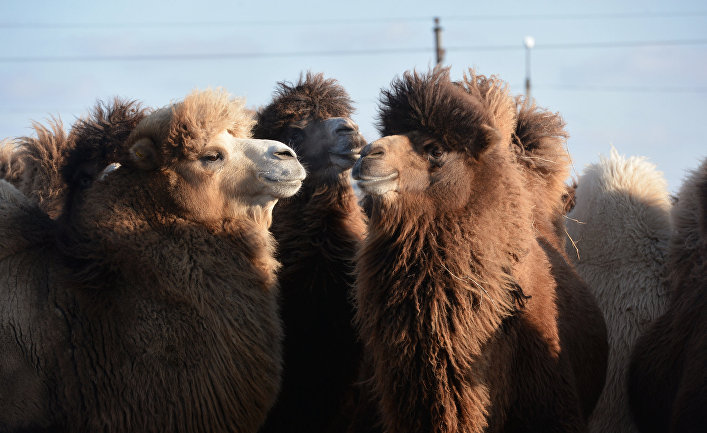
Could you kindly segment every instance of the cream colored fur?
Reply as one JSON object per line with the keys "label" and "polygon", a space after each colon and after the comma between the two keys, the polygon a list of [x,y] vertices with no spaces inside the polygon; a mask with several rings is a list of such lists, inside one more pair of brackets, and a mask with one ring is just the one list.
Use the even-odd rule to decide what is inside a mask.
{"label": "cream colored fur", "polygon": [[667,306],[668,298],[662,275],[670,231],[670,202],[666,182],[654,164],[641,157],[624,157],[612,148],[610,156],[600,158],[599,163],[589,165],[579,179],[576,194],[576,205],[570,213],[566,222],[567,231],[577,248],[568,243],[567,254],[575,261],[576,269],[592,290],[605,317],[609,340],[609,361],[605,388],[590,420],[590,432],[637,432],[630,418],[626,390],[626,377],[630,353],[635,342],[650,322],[664,312]]}

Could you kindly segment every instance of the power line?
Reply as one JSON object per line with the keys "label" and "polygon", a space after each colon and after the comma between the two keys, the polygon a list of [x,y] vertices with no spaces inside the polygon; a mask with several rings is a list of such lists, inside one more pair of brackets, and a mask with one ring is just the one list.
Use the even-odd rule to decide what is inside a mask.
{"label": "power line", "polygon": [[515,15],[511,14],[493,15],[458,16],[444,17],[445,21],[480,21],[503,20],[583,20],[606,19],[635,19],[676,18],[697,18],[707,16],[707,11],[682,12],[677,11],[673,12],[639,12],[617,13],[600,13],[578,14],[519,14]]}
{"label": "power line", "polygon": [[[411,22],[428,22],[433,17],[368,17],[361,18],[308,19],[219,21],[179,21],[169,22],[165,21],[121,23],[109,22],[71,22],[63,23],[41,22],[0,22],[0,29],[75,29],[142,28],[146,29],[176,27],[226,27],[249,26],[301,26],[324,25],[398,23]],[[440,16],[446,21],[483,21],[546,20],[586,20],[609,19],[661,19],[698,18],[707,16],[707,11],[669,11],[665,12],[637,12],[615,13],[563,14],[493,14],[466,16]]]}
{"label": "power line", "polygon": [[667,86],[617,86],[595,85],[572,85],[544,86],[535,86],[547,90],[572,91],[582,91],[618,93],[652,93],[675,94],[688,94],[707,93],[707,87],[689,87]]}
{"label": "power line", "polygon": [[431,48],[396,48],[390,49],[334,50],[310,51],[276,52],[228,53],[166,54],[127,55],[69,56],[40,56],[18,57],[0,57],[0,63],[60,62],[100,62],[123,61],[181,61],[204,60],[223,60],[232,59],[255,58],[297,57],[318,56],[348,56],[416,53],[430,52]]}
{"label": "power line", "polygon": [[[164,54],[118,55],[33,56],[0,57],[0,63],[18,63],[87,62],[180,61],[245,59],[289,57],[324,57],[399,54],[413,54],[434,52],[432,47],[344,50],[321,50],[282,52],[208,53]],[[648,47],[706,45],[707,39],[692,39],[690,40],[632,41],[577,43],[537,44],[534,49],[575,49]],[[523,50],[523,45],[482,45],[447,47],[446,51],[496,51]]]}

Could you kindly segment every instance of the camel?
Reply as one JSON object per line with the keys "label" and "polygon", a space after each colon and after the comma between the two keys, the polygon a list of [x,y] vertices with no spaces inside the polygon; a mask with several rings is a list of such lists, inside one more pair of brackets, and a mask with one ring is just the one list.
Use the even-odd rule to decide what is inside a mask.
{"label": "camel", "polygon": [[[0,152],[0,178],[11,183],[27,196],[37,201],[41,209],[55,220],[63,212],[66,191],[75,190],[81,185],[88,186],[104,167],[112,155],[92,155],[85,152],[71,152],[75,146],[93,147],[98,153],[117,147],[105,145],[110,141],[123,142],[137,124],[149,112],[136,101],[115,98],[111,103],[98,102],[87,117],[78,119],[68,135],[64,130],[62,122],[57,119],[52,119],[47,127],[38,123],[32,124],[36,137],[21,137],[7,142]],[[85,161],[66,161],[70,154],[83,157]],[[72,173],[74,179],[66,179],[62,174],[62,170]]]}
{"label": "camel", "polygon": [[119,147],[99,153],[91,143],[76,147],[68,158],[83,168],[93,155],[115,155],[121,166],[76,192],[69,190],[62,215],[54,221],[35,202],[4,180],[0,182],[0,385],[0,431],[133,432],[256,432],[279,391],[282,328],[277,313],[277,289],[273,239],[268,230],[276,200],[296,194],[306,173],[291,149],[280,142],[248,138],[254,120],[243,109],[243,100],[233,99],[223,90],[191,93],[180,102],[156,111],[141,120],[125,140],[103,143]]}
{"label": "camel", "polygon": [[706,294],[707,284],[707,158],[683,183],[671,213],[673,231],[669,242],[666,261],[666,272],[670,298],[666,312],[652,322],[636,343],[629,363],[628,394],[632,416],[640,432],[704,432],[707,428],[707,375],[705,368],[707,361],[707,313],[707,299]]}
{"label": "camel", "polygon": [[352,101],[339,83],[320,74],[308,73],[295,84],[279,83],[272,102],[258,112],[253,137],[278,140],[291,145],[309,173],[297,195],[279,201],[274,210],[272,231],[278,243],[278,257],[282,264],[279,274],[281,315],[285,329],[282,391],[261,432],[305,431],[310,432],[339,432],[348,425],[360,353],[353,325],[353,307],[350,301],[356,249],[365,231],[365,220],[350,181],[350,170],[365,142],[351,116],[353,112]]}
{"label": "camel", "polygon": [[591,432],[637,432],[629,412],[626,379],[630,354],[637,339],[647,328],[650,323],[665,311],[668,299],[664,279],[665,256],[671,232],[670,221],[670,198],[665,180],[655,165],[640,157],[624,158],[613,148],[609,157],[587,167],[578,181],[575,197],[576,203],[566,222],[568,234],[576,244],[567,246],[567,255],[573,259],[576,270],[593,292],[608,325],[609,360],[605,387],[589,424]]}
{"label": "camel", "polygon": [[448,69],[437,69],[426,74],[407,72],[382,93],[380,108],[380,139],[364,147],[352,173],[364,195],[363,204],[369,217],[368,232],[357,257],[356,324],[364,346],[365,365],[369,370],[368,380],[384,432],[572,432],[586,431],[586,422],[603,387],[607,350],[605,322],[590,292],[561,254],[533,225],[534,200],[511,137],[516,127],[516,107],[503,82],[469,72],[463,86],[450,82]]}

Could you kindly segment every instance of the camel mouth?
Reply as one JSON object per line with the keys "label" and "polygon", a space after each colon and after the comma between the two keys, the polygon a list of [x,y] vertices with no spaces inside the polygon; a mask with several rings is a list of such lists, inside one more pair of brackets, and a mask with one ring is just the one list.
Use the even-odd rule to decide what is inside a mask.
{"label": "camel mouth", "polygon": [[287,187],[292,186],[299,186],[303,183],[303,179],[297,178],[281,178],[275,177],[267,173],[262,173],[257,176],[258,180],[265,184],[269,185],[278,186],[283,186]]}
{"label": "camel mouth", "polygon": [[343,127],[338,128],[334,131],[336,135],[351,135],[358,134],[357,130],[351,127],[347,126],[343,126]]}
{"label": "camel mouth", "polygon": [[353,150],[348,152],[329,152],[331,161],[333,165],[339,166],[345,168],[351,168],[356,162],[360,157],[360,152]]}
{"label": "camel mouth", "polygon": [[354,178],[359,188],[370,194],[382,194],[393,189],[394,189],[392,182],[398,178],[398,173],[397,171],[384,176],[358,176]]}

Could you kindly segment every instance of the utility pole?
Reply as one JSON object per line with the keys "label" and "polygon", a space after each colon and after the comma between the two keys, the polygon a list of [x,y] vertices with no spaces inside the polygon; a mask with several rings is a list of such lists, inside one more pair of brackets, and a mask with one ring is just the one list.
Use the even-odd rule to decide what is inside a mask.
{"label": "utility pole", "polygon": [[526,101],[530,101],[531,94],[530,65],[530,53],[535,44],[535,39],[531,36],[526,36],[524,39],[524,43],[526,50],[526,74],[525,85]]}
{"label": "utility pole", "polygon": [[441,66],[444,60],[445,51],[441,45],[441,33],[442,29],[439,24],[439,18],[435,16],[434,21],[435,26],[434,29],[435,40],[436,62],[436,66]]}

